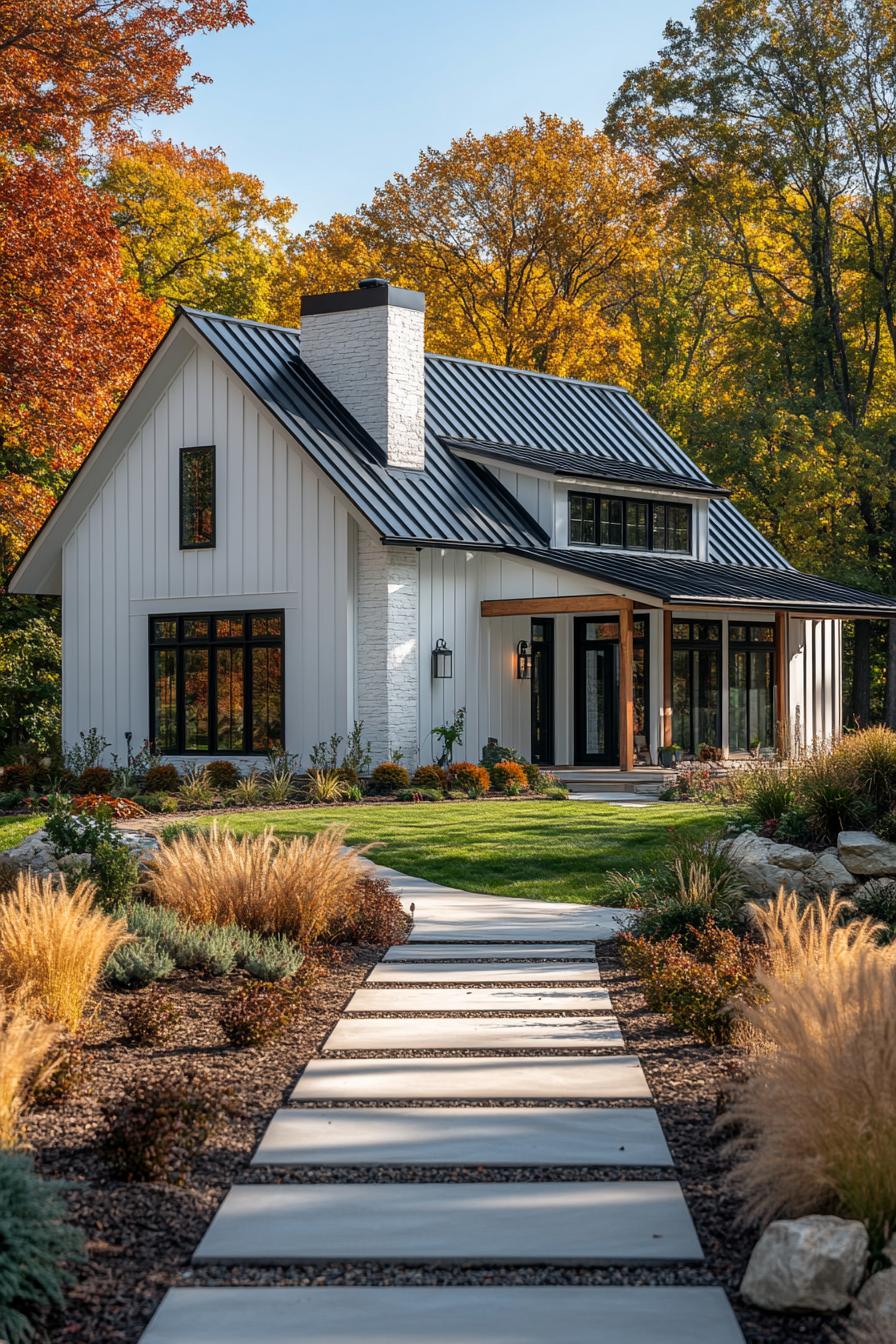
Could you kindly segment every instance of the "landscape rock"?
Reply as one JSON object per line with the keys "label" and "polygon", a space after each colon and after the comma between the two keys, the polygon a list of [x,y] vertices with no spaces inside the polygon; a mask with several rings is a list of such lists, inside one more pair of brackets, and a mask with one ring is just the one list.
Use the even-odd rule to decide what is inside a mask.
{"label": "landscape rock", "polygon": [[781,843],[772,843],[767,851],[767,860],[774,865],[788,869],[807,870],[813,867],[818,856],[811,851],[794,845]]}
{"label": "landscape rock", "polygon": [[850,873],[859,876],[896,876],[896,845],[886,841],[869,831],[844,831],[839,834],[837,844],[838,859]]}
{"label": "landscape rock", "polygon": [[847,1306],[861,1281],[868,1253],[868,1235],[863,1223],[826,1215],[810,1215],[797,1219],[775,1221],[767,1227],[754,1248],[741,1285],[741,1293],[749,1303],[766,1310],[785,1311],[836,1312]]}
{"label": "landscape rock", "polygon": [[857,1299],[859,1320],[882,1328],[886,1338],[896,1339],[896,1268],[890,1267],[872,1275],[861,1288]]}
{"label": "landscape rock", "polygon": [[750,831],[745,831],[732,840],[724,842],[722,847],[732,861],[742,865],[763,865],[767,863],[768,850],[775,843]]}
{"label": "landscape rock", "polygon": [[[55,876],[69,867],[89,864],[91,855],[87,854],[67,855],[61,861],[57,860],[45,831],[41,829],[33,833],[17,846],[0,854],[0,859],[8,861],[22,869],[27,869],[39,876]],[[134,830],[116,832],[142,867],[150,858],[158,843],[156,836]]]}
{"label": "landscape rock", "polygon": [[841,892],[854,888],[857,884],[856,877],[841,863],[835,848],[830,848],[813,857],[815,861],[813,865],[806,873],[807,880],[826,895],[835,890]]}

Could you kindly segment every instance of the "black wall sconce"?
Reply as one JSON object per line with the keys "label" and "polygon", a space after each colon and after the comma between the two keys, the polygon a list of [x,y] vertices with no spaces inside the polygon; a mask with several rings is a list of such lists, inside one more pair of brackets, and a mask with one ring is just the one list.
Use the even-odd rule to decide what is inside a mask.
{"label": "black wall sconce", "polygon": [[453,677],[453,652],[447,646],[443,638],[437,640],[432,653],[432,675],[434,679],[447,679]]}
{"label": "black wall sconce", "polygon": [[526,640],[520,640],[517,645],[516,662],[516,678],[522,680],[527,680],[531,679],[532,669],[532,653],[529,645]]}

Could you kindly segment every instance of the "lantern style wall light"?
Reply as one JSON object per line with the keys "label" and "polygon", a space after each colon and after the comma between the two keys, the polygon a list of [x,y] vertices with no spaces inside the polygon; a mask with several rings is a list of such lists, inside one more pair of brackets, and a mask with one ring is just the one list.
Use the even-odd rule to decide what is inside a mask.
{"label": "lantern style wall light", "polygon": [[434,679],[447,679],[453,677],[453,652],[448,648],[444,639],[438,638],[432,653],[432,675]]}
{"label": "lantern style wall light", "polygon": [[531,679],[532,669],[532,653],[529,645],[526,640],[520,640],[517,645],[516,664],[516,673],[517,679],[523,680],[527,680]]}

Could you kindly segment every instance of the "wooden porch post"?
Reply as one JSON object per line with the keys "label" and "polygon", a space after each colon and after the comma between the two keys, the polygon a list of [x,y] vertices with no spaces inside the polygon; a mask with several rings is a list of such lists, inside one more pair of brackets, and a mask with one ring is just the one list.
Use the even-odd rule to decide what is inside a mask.
{"label": "wooden porch post", "polygon": [[620,607],[619,614],[619,759],[621,772],[634,770],[634,716],[633,693],[633,620],[632,609],[630,605]]}
{"label": "wooden porch post", "polygon": [[788,711],[788,696],[787,677],[789,664],[788,635],[789,634],[787,612],[775,611],[775,743],[781,752],[787,749],[789,734]]}
{"label": "wooden porch post", "polygon": [[663,692],[662,715],[662,746],[671,748],[672,742],[672,612],[664,609],[663,616]]}

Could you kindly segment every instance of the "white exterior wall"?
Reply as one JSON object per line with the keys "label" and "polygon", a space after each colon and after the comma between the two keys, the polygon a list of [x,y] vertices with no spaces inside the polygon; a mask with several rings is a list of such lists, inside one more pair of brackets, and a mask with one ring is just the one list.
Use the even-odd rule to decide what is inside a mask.
{"label": "white exterior wall", "polygon": [[[148,619],[151,614],[284,608],[285,614],[285,725],[287,750],[307,754],[310,745],[333,732],[345,733],[354,718],[352,660],[355,525],[336,491],[215,356],[201,346],[190,355],[118,458],[116,465],[68,538],[63,553],[63,737],[71,743],[80,731],[96,727],[123,759],[125,730],[131,730],[135,749],[149,732]],[[179,550],[179,448],[205,444],[216,445],[216,547],[206,550]]]}
{"label": "white exterior wall", "polygon": [[788,655],[789,671],[788,691],[789,701],[789,724],[794,746],[810,751],[814,744],[823,745],[839,737],[842,731],[842,622],[835,620],[813,620],[791,617],[789,623]]}

